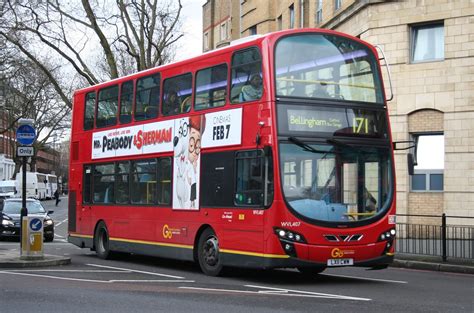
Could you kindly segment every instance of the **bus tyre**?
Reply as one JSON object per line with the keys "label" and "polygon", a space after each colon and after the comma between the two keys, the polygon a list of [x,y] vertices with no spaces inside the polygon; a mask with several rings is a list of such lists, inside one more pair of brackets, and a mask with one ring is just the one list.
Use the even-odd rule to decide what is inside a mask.
{"label": "bus tyre", "polygon": [[218,239],[213,230],[208,227],[201,235],[199,239],[198,246],[198,259],[200,267],[203,273],[210,276],[219,276],[222,272],[223,267],[222,262],[219,251],[219,246]]}
{"label": "bus tyre", "polygon": [[309,267],[299,267],[297,268],[300,273],[306,275],[311,276],[319,274],[323,272],[326,268],[325,266],[313,266]]}
{"label": "bus tyre", "polygon": [[112,255],[112,254],[109,248],[109,239],[108,232],[106,226],[104,222],[100,222],[96,229],[94,237],[94,244],[96,252],[99,258],[104,259],[110,259]]}

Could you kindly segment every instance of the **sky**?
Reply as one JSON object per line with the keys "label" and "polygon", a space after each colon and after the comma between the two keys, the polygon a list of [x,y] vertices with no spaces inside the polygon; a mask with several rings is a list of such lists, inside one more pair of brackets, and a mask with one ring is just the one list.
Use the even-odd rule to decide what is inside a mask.
{"label": "sky", "polygon": [[178,42],[180,47],[177,50],[175,61],[181,60],[198,55],[202,53],[202,7],[206,0],[182,0],[183,9],[182,10],[182,21],[184,36]]}

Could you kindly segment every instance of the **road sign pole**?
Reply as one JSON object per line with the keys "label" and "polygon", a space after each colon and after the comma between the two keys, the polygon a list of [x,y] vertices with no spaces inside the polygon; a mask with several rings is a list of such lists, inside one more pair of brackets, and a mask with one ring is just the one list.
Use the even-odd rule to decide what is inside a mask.
{"label": "road sign pole", "polygon": [[[23,254],[23,249],[30,247],[25,241],[29,239],[26,236],[27,229],[25,227],[23,219],[28,216],[28,211],[26,205],[26,187],[27,185],[26,180],[27,176],[26,174],[27,156],[32,155],[33,149],[26,149],[26,147],[18,147],[17,152],[17,156],[22,156],[22,207],[20,213],[20,233],[21,237],[20,244],[20,250]],[[31,147],[36,139],[36,131],[33,126],[34,122],[32,119],[20,119],[18,122],[19,125],[17,129],[16,134],[17,143],[24,146]]]}
{"label": "road sign pole", "polygon": [[20,236],[21,234],[20,241],[20,251],[23,251],[23,245],[22,247],[24,233],[26,230],[23,226],[23,218],[28,215],[28,211],[26,205],[26,173],[27,157],[25,156],[23,157],[22,158],[22,207],[20,213]]}

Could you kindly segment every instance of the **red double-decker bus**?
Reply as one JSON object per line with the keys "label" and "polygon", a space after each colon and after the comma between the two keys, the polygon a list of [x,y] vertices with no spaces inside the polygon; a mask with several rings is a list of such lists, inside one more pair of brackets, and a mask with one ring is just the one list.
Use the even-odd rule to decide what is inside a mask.
{"label": "red double-decker bus", "polygon": [[393,260],[395,231],[395,175],[389,121],[378,55],[374,47],[359,39],[333,31],[316,29],[282,31],[248,39],[191,59],[155,68],[77,91],[74,98],[70,162],[69,241],[77,246],[94,249],[100,258],[107,258],[117,251],[199,262],[202,271],[209,275],[219,275],[225,266],[264,268],[295,267],[302,272],[316,273],[333,266],[385,267]]}

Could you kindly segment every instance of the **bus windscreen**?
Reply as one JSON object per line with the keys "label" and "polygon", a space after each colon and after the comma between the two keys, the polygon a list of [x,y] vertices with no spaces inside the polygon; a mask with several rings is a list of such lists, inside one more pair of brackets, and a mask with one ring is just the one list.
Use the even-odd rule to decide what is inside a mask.
{"label": "bus windscreen", "polygon": [[377,59],[369,49],[361,43],[340,36],[321,34],[300,34],[292,36],[285,37],[276,44],[275,56],[276,95],[293,97],[365,102],[383,104],[382,89],[378,75],[377,64]]}

